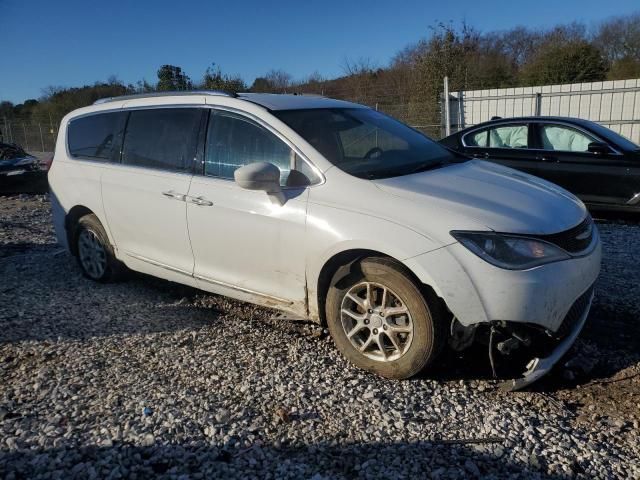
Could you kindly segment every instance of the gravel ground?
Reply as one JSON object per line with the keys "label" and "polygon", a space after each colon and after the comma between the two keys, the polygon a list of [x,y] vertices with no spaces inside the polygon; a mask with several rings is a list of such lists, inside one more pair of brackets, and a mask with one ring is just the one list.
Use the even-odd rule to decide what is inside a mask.
{"label": "gravel ground", "polygon": [[100,285],[84,279],[74,261],[54,243],[47,196],[0,197],[0,478],[143,478],[158,474],[170,478],[240,477],[245,478],[548,478],[640,478],[640,375],[640,281],[640,265],[634,253],[640,244],[640,224],[600,223],[606,254],[590,322],[568,358],[568,365],[525,392],[503,393],[490,377],[486,352],[471,351],[462,355],[447,354],[434,370],[410,381],[388,381],[357,370],[341,358],[324,330],[312,324],[273,319],[273,312],[137,274],[122,284]]}

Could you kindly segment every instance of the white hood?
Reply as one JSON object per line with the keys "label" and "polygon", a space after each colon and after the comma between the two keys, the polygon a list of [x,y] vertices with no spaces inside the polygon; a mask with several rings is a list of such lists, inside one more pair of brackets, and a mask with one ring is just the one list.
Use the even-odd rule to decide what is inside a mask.
{"label": "white hood", "polygon": [[377,187],[388,193],[417,203],[428,208],[456,218],[464,217],[499,232],[541,234],[557,233],[573,227],[583,220],[586,214],[586,208],[575,196],[558,186],[534,176],[484,161],[473,160],[411,175],[378,180],[374,182]]}

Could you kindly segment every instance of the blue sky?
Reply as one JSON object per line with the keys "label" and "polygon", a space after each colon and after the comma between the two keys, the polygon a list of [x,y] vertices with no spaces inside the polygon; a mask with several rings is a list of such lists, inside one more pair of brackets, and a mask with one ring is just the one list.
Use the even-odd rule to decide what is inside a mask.
{"label": "blue sky", "polygon": [[249,0],[237,1],[122,1],[60,0],[56,1],[0,0],[0,99],[19,103],[26,99],[40,97],[45,86],[81,86],[116,75],[125,82],[134,82],[143,78],[154,82],[159,65],[167,63],[181,66],[194,80],[200,79],[208,65],[215,61],[226,73],[240,74],[248,84],[272,68],[283,69],[299,79],[317,70],[326,77],[341,75],[343,59],[369,58],[382,67],[391,57],[406,45],[428,35],[429,27],[440,21],[467,22],[482,31],[503,30],[519,25],[542,27],[576,20],[592,25],[605,18],[640,10],[639,0],[563,0],[511,1],[471,0],[443,1],[395,0],[287,1],[274,2]]}

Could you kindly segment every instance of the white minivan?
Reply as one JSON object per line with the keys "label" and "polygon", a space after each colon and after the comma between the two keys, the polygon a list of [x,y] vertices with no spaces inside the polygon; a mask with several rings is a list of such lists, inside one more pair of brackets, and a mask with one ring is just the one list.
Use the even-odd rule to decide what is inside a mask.
{"label": "white minivan", "polygon": [[113,281],[129,269],[286,312],[291,316],[326,324],[339,350],[355,365],[389,378],[409,378],[431,363],[445,345],[460,351],[476,341],[487,344],[492,365],[526,351],[523,376],[511,382],[512,389],[527,385],[547,372],[573,343],[586,321],[602,259],[598,231],[583,204],[572,194],[544,180],[493,164],[462,157],[387,115],[361,105],[316,96],[230,93],[205,91],[156,93],[104,99],[68,114],[62,121],[49,178],[55,226],[59,241],[75,255],[84,275],[99,282]]}

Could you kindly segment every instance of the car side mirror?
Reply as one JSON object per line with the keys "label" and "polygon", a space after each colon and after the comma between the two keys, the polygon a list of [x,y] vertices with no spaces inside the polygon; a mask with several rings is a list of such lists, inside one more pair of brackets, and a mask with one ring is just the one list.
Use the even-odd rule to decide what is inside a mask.
{"label": "car side mirror", "polygon": [[588,146],[588,152],[601,155],[605,154],[610,152],[610,148],[607,143],[601,142],[591,142]]}
{"label": "car side mirror", "polygon": [[264,191],[274,200],[283,205],[285,200],[280,183],[280,171],[278,167],[271,163],[267,162],[256,162],[241,167],[235,170],[234,175],[235,182],[243,189],[252,190],[260,190]]}

